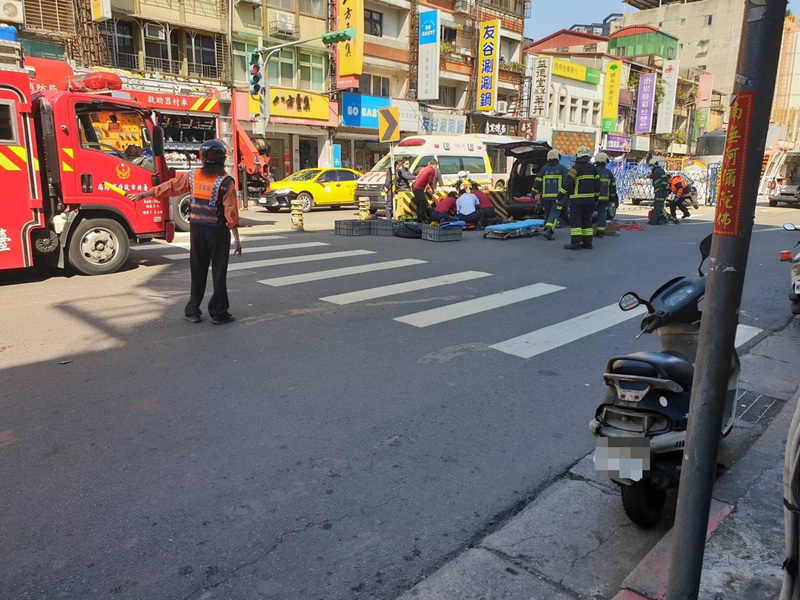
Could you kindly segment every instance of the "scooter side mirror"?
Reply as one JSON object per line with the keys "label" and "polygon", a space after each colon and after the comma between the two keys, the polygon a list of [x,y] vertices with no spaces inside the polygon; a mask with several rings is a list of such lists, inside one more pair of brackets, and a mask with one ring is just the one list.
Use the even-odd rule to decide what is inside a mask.
{"label": "scooter side mirror", "polygon": [[713,238],[713,234],[710,234],[704,238],[700,243],[699,247],[703,260],[709,257],[711,252],[711,247]]}
{"label": "scooter side mirror", "polygon": [[622,311],[627,311],[632,310],[638,307],[642,302],[641,298],[637,294],[633,292],[628,292],[622,296],[619,300],[618,305]]}
{"label": "scooter side mirror", "polygon": [[794,224],[790,223],[785,223],[783,226],[783,228],[787,231],[794,231],[798,229]]}

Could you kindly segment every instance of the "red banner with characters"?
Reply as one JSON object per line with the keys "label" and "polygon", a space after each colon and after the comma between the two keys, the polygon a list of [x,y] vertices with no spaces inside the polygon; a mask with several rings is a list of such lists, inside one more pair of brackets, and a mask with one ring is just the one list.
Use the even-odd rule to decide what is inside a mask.
{"label": "red banner with characters", "polygon": [[714,233],[718,236],[738,237],[740,230],[745,178],[748,156],[748,150],[751,132],[752,115],[755,97],[754,91],[735,95],[730,111],[728,128],[722,166],[720,170]]}

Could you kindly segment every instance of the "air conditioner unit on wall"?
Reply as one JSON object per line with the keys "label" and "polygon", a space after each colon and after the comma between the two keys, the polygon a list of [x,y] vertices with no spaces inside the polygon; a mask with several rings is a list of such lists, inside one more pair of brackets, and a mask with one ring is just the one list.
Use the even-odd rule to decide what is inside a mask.
{"label": "air conditioner unit on wall", "polygon": [[276,30],[275,33],[279,33],[285,35],[293,35],[295,32],[295,14],[281,12],[275,11]]}
{"label": "air conditioner unit on wall", "polygon": [[162,41],[166,40],[166,34],[164,26],[154,23],[146,23],[144,29],[144,35],[146,39],[162,40]]}
{"label": "air conditioner unit on wall", "polygon": [[474,8],[474,4],[473,0],[456,0],[454,4],[454,13],[467,14],[467,15],[472,14]]}
{"label": "air conditioner unit on wall", "polygon": [[0,12],[0,22],[18,24],[24,24],[24,9],[23,0],[0,0],[0,4],[2,5]]}
{"label": "air conditioner unit on wall", "polygon": [[505,114],[508,110],[508,102],[506,101],[502,101],[498,100],[496,103],[496,108],[495,112],[499,113],[500,114]]}

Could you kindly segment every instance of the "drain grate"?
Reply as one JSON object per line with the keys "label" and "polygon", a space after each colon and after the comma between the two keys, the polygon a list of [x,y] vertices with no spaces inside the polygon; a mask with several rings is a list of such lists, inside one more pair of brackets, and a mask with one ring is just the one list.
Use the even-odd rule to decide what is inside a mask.
{"label": "drain grate", "polygon": [[741,392],[737,400],[737,420],[747,422],[756,425],[767,425],[776,415],[787,401],[745,390]]}

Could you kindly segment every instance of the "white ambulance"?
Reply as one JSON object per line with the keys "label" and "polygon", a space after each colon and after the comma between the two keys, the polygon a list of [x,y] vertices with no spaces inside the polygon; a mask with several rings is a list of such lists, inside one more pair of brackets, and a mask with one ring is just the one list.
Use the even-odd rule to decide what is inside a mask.
{"label": "white ambulance", "polygon": [[[437,160],[445,186],[454,184],[459,178],[457,173],[467,171],[471,180],[483,185],[492,185],[492,170],[485,143],[478,139],[461,136],[441,136],[415,136],[404,139],[394,147],[394,161],[410,160],[409,169],[416,175],[432,158]],[[379,208],[385,208],[385,187],[387,171],[391,163],[391,158],[388,153],[370,171],[359,178],[357,182],[354,201],[358,202],[362,198],[369,198],[371,211],[375,212]]]}

